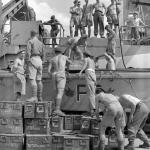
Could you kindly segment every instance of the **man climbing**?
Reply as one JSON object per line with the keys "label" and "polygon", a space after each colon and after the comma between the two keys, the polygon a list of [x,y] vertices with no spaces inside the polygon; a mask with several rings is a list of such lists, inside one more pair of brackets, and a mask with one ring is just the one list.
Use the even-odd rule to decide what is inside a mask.
{"label": "man climbing", "polygon": [[21,83],[21,88],[20,90],[16,92],[16,98],[18,102],[20,100],[22,96],[26,94],[26,86],[25,71],[25,51],[23,50],[18,53],[18,57],[15,59],[12,69],[12,71],[19,80]]}
{"label": "man climbing", "polygon": [[85,73],[86,83],[88,91],[88,96],[90,101],[90,105],[91,115],[94,115],[95,113],[96,106],[95,105],[95,98],[96,82],[95,66],[94,58],[90,52],[91,51],[88,51],[84,52],[84,64],[79,74],[80,77],[83,71],[85,71]]}
{"label": "man climbing", "polygon": [[61,53],[63,53],[61,49],[57,47],[56,49],[55,47],[55,52],[56,56],[53,57],[50,62],[48,68],[48,72],[51,76],[52,73],[52,78],[54,82],[54,86],[56,89],[56,107],[54,113],[55,114],[60,116],[64,116],[65,114],[61,111],[60,107],[61,107],[62,98],[63,96],[66,83],[66,77],[65,72],[66,64],[67,62],[71,63],[72,62],[68,59],[69,58]]}
{"label": "man climbing", "polygon": [[[94,11],[95,9],[94,16],[94,34],[96,38],[98,34],[98,31],[99,31],[100,37],[103,38],[104,38],[104,12],[105,14],[104,9],[106,12],[106,8],[104,4],[105,3],[99,2],[102,0],[96,0],[96,2],[93,6]],[[99,30],[98,30],[98,26],[99,26]]]}
{"label": "man climbing", "polygon": [[59,28],[58,25],[60,25],[64,32],[64,29],[62,25],[55,17],[55,15],[52,15],[50,20],[46,22],[42,23],[45,25],[50,25],[51,27],[50,35],[52,38],[52,47],[56,47],[54,46],[57,45],[56,38],[59,32]]}
{"label": "man climbing", "polygon": [[129,144],[125,147],[130,150],[135,150],[134,143],[136,137],[143,141],[143,144],[138,146],[141,148],[148,148],[150,147],[150,143],[147,136],[146,135],[142,129],[144,126],[146,122],[149,112],[149,110],[145,104],[139,99],[130,95],[126,94],[123,94],[119,99],[119,101],[124,109],[129,109],[131,110],[130,113],[127,125],[128,131],[128,136]]}
{"label": "man climbing", "polygon": [[104,115],[102,120],[100,124],[100,145],[99,149],[102,150],[106,149],[105,148],[105,132],[106,128],[112,126],[113,123],[115,123],[117,138],[118,146],[118,150],[124,150],[124,138],[122,129],[125,127],[125,120],[124,111],[121,105],[116,97],[117,96],[111,95],[113,94],[105,93],[106,92],[102,89],[99,89],[99,93],[100,94],[96,95],[96,111],[99,115],[99,105],[102,104],[103,104],[106,109],[106,111],[104,111]]}
{"label": "man climbing", "polygon": [[31,38],[28,42],[27,47],[27,57],[28,61],[29,77],[30,81],[32,90],[32,97],[27,101],[42,101],[42,95],[43,85],[41,79],[42,81],[42,72],[43,66],[42,68],[42,63],[44,59],[44,50],[42,42],[38,40],[37,35],[38,34],[34,31],[31,31]]}

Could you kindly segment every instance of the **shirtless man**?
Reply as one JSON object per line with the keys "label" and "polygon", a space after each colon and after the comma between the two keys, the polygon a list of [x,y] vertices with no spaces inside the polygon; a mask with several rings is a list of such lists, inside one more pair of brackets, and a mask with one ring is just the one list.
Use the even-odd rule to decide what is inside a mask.
{"label": "shirtless man", "polygon": [[26,94],[26,81],[25,76],[24,72],[25,74],[25,68],[24,70],[25,63],[24,65],[25,61],[25,51],[23,51],[25,50],[21,51],[17,54],[20,55],[15,59],[12,69],[12,71],[19,80],[21,83],[21,88],[20,90],[16,92],[17,100],[19,101],[21,97],[21,96]]}
{"label": "shirtless man", "polygon": [[150,143],[147,136],[146,135],[142,129],[144,126],[146,122],[149,112],[149,110],[145,104],[139,99],[130,95],[124,94],[119,99],[120,104],[121,102],[122,107],[126,109],[130,109],[131,110],[130,113],[127,125],[128,129],[128,136],[129,144],[125,147],[131,150],[134,150],[134,141],[136,137],[143,141],[143,144],[138,146],[141,148],[148,148],[150,147]]}
{"label": "shirtless man", "polygon": [[86,51],[87,43],[87,36],[88,35],[84,34],[79,38],[75,37],[73,38],[69,38],[67,42],[67,47],[65,51],[66,52],[68,52],[69,59],[71,56],[72,52],[79,56],[79,57],[82,61],[83,57],[83,53],[78,46],[83,46],[84,47],[84,51]]}
{"label": "shirtless man", "polygon": [[96,95],[96,112],[99,113],[99,105],[102,104],[105,106],[106,110],[104,113],[103,119],[102,120],[100,124],[100,145],[99,149],[102,150],[106,149],[105,148],[105,132],[106,128],[113,125],[113,123],[115,123],[116,129],[117,138],[118,144],[118,150],[124,150],[124,138],[122,130],[124,128],[125,124],[125,120],[124,111],[116,96],[112,95],[113,94],[105,93],[106,92],[102,89],[100,89],[98,95]]}
{"label": "shirtless man", "polygon": [[95,63],[92,55],[89,51],[85,51],[87,52],[84,52],[84,58],[85,56],[84,63],[84,64],[79,74],[80,77],[82,73],[85,69],[85,75],[86,81],[88,92],[88,98],[89,96],[91,107],[90,105],[91,115],[94,115],[96,107],[95,104],[95,98],[96,82],[95,66]]}
{"label": "shirtless man", "polygon": [[72,63],[71,62],[68,58],[68,57],[62,54],[63,53],[61,49],[57,47],[56,49],[55,47],[55,52],[56,56],[53,57],[49,64],[48,69],[48,73],[51,74],[52,72],[52,78],[54,82],[54,86],[55,86],[57,92],[56,99],[56,107],[54,113],[55,114],[61,116],[65,116],[65,114],[60,110],[62,99],[63,96],[66,83],[66,76],[65,74],[66,62]]}

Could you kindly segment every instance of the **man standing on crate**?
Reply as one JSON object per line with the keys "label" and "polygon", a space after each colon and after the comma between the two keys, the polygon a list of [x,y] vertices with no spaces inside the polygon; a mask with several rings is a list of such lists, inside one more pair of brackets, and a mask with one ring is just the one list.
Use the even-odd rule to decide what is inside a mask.
{"label": "man standing on crate", "polygon": [[27,47],[27,53],[28,63],[29,77],[31,85],[32,91],[32,96],[28,101],[34,102],[35,101],[42,101],[42,95],[43,85],[41,79],[42,81],[42,69],[43,69],[42,65],[44,58],[44,50],[42,42],[38,40],[37,35],[38,34],[34,31],[31,31],[31,38],[28,42]]}
{"label": "man standing on crate", "polygon": [[85,69],[85,75],[86,81],[88,92],[88,96],[90,100],[90,105],[91,115],[95,115],[95,108],[96,110],[95,102],[95,98],[96,82],[95,66],[94,57],[90,52],[91,51],[88,51],[84,52],[84,64],[79,74],[80,77],[82,73]]}
{"label": "man standing on crate", "polygon": [[105,132],[106,128],[112,126],[114,122],[115,123],[116,129],[117,138],[118,142],[118,149],[120,150],[124,150],[124,138],[122,129],[125,127],[125,120],[124,111],[121,105],[116,97],[117,96],[111,95],[113,94],[105,93],[106,92],[102,89],[99,89],[98,93],[100,94],[96,95],[96,111],[99,115],[99,106],[100,104],[104,105],[104,106],[106,110],[104,112],[103,118],[100,124],[100,150],[104,150],[105,148]]}
{"label": "man standing on crate", "polygon": [[149,112],[149,110],[145,104],[139,99],[130,95],[124,94],[126,95],[122,95],[119,99],[119,101],[123,107],[123,108],[132,110],[130,112],[129,118],[127,123],[128,133],[128,137],[129,143],[126,147],[127,149],[134,150],[134,142],[136,137],[137,137],[144,142],[143,143],[142,145],[139,145],[139,148],[148,148],[150,147],[150,143],[147,136],[146,135],[142,129],[144,126],[146,122]]}
{"label": "man standing on crate", "polygon": [[52,15],[50,20],[46,22],[42,23],[45,25],[50,25],[51,27],[50,35],[52,38],[52,47],[56,47],[54,46],[57,45],[56,38],[59,32],[59,28],[58,25],[60,25],[64,32],[64,29],[62,25],[55,17],[55,15]]}
{"label": "man standing on crate", "polygon": [[26,93],[26,86],[25,71],[25,50],[23,50],[19,52],[18,55],[18,56],[15,60],[12,68],[12,72],[14,73],[17,78],[18,79],[19,79],[21,83],[21,87],[20,91],[17,91],[16,94],[16,98],[18,102],[21,98],[21,96],[25,95]]}
{"label": "man standing on crate", "polygon": [[61,107],[62,98],[63,96],[66,83],[66,77],[65,73],[66,63],[71,63],[71,62],[68,58],[68,57],[62,54],[63,52],[60,48],[56,47],[58,48],[55,48],[55,52],[56,56],[53,57],[50,62],[48,68],[48,73],[51,75],[52,72],[52,77],[54,84],[55,89],[56,87],[56,107],[54,113],[55,114],[61,116],[65,116],[65,114],[61,111],[60,107]]}

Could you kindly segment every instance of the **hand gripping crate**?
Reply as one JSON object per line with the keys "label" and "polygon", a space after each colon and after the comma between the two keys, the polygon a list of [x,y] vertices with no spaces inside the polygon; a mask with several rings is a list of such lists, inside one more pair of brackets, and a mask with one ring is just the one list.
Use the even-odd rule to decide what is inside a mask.
{"label": "hand gripping crate", "polygon": [[42,118],[37,118],[31,119],[33,118],[26,118],[28,119],[24,119],[24,127],[25,131],[23,131],[27,134],[49,134],[50,132],[50,120],[49,118],[45,118],[41,119]]}
{"label": "hand gripping crate", "polygon": [[25,138],[26,150],[52,150],[52,136],[50,135],[41,135],[37,134],[35,135],[27,134]]}
{"label": "hand gripping crate", "polygon": [[6,101],[1,101],[0,104],[0,117],[20,117],[18,118],[22,117],[23,106],[21,102]]}
{"label": "hand gripping crate", "polygon": [[24,108],[24,118],[49,118],[47,117],[51,116],[52,108],[52,103],[51,101],[49,102],[44,102],[30,103],[26,102],[28,103],[25,103]]}
{"label": "hand gripping crate", "polygon": [[22,134],[0,134],[0,150],[23,150],[23,146],[24,138]]}
{"label": "hand gripping crate", "polygon": [[13,118],[0,117],[0,133],[9,134],[23,134],[23,119],[21,118],[11,117]]}

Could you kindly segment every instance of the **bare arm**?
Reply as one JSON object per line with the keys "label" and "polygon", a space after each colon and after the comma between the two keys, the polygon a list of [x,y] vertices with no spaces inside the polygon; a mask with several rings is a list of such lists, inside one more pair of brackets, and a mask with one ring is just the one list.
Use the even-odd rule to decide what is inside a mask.
{"label": "bare arm", "polygon": [[49,63],[48,70],[48,74],[51,74],[52,64],[51,60]]}
{"label": "bare arm", "polygon": [[27,46],[27,53],[26,54],[27,60],[30,60],[31,52],[32,48],[32,44],[31,41],[28,41]]}
{"label": "bare arm", "polygon": [[81,70],[79,74],[81,75],[84,70],[86,69],[87,65],[87,59],[84,59],[84,65],[83,65]]}

